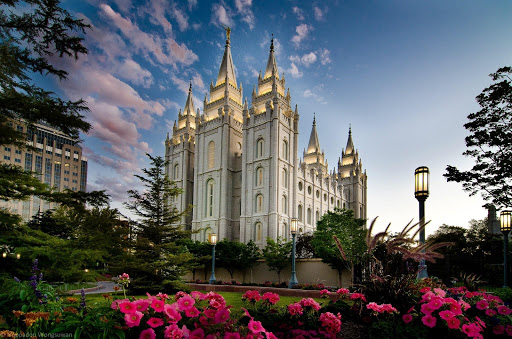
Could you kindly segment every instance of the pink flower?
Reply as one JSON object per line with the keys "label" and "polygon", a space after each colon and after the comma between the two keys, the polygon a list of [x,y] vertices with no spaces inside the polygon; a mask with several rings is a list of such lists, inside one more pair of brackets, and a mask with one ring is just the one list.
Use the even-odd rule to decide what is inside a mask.
{"label": "pink flower", "polygon": [[320,290],[320,296],[322,297],[326,296],[325,297],[330,295],[331,294],[330,291],[326,290],[328,289],[322,289],[324,290]]}
{"label": "pink flower", "polygon": [[456,317],[452,317],[452,318],[445,319],[447,323],[447,326],[451,329],[458,329],[460,326],[460,322]]}
{"label": "pink flower", "polygon": [[156,335],[153,329],[152,328],[148,328],[140,333],[139,339],[155,339],[156,337]]}
{"label": "pink flower", "polygon": [[413,316],[410,314],[404,314],[402,317],[403,320],[406,324],[412,321],[413,320]]}
{"label": "pink flower", "polygon": [[425,303],[421,305],[421,312],[426,315],[430,315],[434,310],[430,304],[431,303]]}
{"label": "pink flower", "polygon": [[454,303],[450,304],[450,310],[456,315],[461,315],[462,313],[462,306],[457,303]]}
{"label": "pink flower", "polygon": [[222,323],[220,322],[225,322],[229,319],[230,315],[229,309],[225,309],[218,310],[214,317],[214,320],[215,324]]}
{"label": "pink flower", "polygon": [[438,297],[433,297],[428,304],[432,310],[436,310],[440,308],[443,304],[443,301]]}
{"label": "pink flower", "polygon": [[169,296],[167,294],[159,292],[156,297],[162,299],[160,300],[169,299]]}
{"label": "pink flower", "polygon": [[197,329],[191,332],[190,333],[188,338],[191,339],[201,339],[205,338],[205,334],[203,329],[201,328],[197,328]]}
{"label": "pink flower", "polygon": [[204,300],[205,296],[206,295],[198,291],[192,291],[190,294],[193,298],[201,300]]}
{"label": "pink flower", "polygon": [[335,335],[341,331],[341,316],[338,312],[338,316],[336,316],[330,312],[325,312],[320,315],[319,319],[322,324],[323,330],[324,330],[328,333],[335,336]]}
{"label": "pink flower", "polygon": [[180,311],[184,311],[193,307],[195,303],[195,299],[188,295],[181,297],[178,301],[177,300],[178,308]]}
{"label": "pink flower", "polygon": [[349,295],[350,293],[350,291],[349,290],[344,288],[339,288],[341,289],[338,289],[336,293],[339,295],[345,296],[343,295]]}
{"label": "pink flower", "polygon": [[425,293],[430,291],[432,289],[429,287],[422,287],[424,288],[420,289],[420,293]]}
{"label": "pink flower", "polygon": [[511,325],[507,325],[505,330],[507,335],[508,336],[512,336],[512,327]]}
{"label": "pink flower", "polygon": [[467,311],[470,307],[471,309],[471,305],[466,302],[462,300],[458,300],[460,301],[458,303],[460,304],[464,311]]}
{"label": "pink flower", "polygon": [[437,319],[429,314],[426,315],[422,317],[422,321],[424,325],[431,328],[435,327],[437,320]]}
{"label": "pink flower", "polygon": [[248,327],[251,332],[252,333],[257,334],[255,333],[265,332],[265,330],[259,321],[250,320],[248,326]]}
{"label": "pink flower", "polygon": [[163,312],[164,308],[165,302],[161,300],[159,300],[155,298],[155,300],[154,298],[151,304],[151,306],[155,311],[156,312]]}
{"label": "pink flower", "polygon": [[136,307],[135,306],[132,302],[126,301],[121,303],[120,302],[119,307],[121,312],[126,314],[127,313],[133,313],[136,311]]}
{"label": "pink flower", "polygon": [[301,304],[299,303],[296,303],[288,305],[288,309],[289,313],[293,316],[294,315],[300,315],[303,313],[303,309]]}
{"label": "pink flower", "polygon": [[473,337],[479,333],[480,331],[480,329],[476,324],[472,323],[470,324],[463,324],[462,327],[462,331],[469,337]]}
{"label": "pink flower", "polygon": [[235,333],[225,332],[223,339],[240,339],[240,334],[236,332]]}
{"label": "pink flower", "polygon": [[321,305],[313,299],[311,298],[303,298],[300,302],[300,304],[304,307],[311,307],[316,310],[319,310],[321,307]]}
{"label": "pink flower", "polygon": [[250,302],[255,302],[260,300],[261,298],[258,291],[254,290],[248,290],[242,297],[242,299],[246,299]]}
{"label": "pink flower", "polygon": [[173,322],[175,323],[179,321],[182,317],[181,315],[176,308],[175,304],[171,304],[173,305],[166,304],[164,307],[164,312],[169,319],[169,322]]}
{"label": "pink flower", "polygon": [[139,299],[133,302],[136,311],[143,312],[148,308],[150,304],[148,300],[144,299]]}
{"label": "pink flower", "polygon": [[196,317],[200,315],[200,311],[195,307],[193,307],[186,310],[185,309],[185,314],[186,316],[191,318]]}
{"label": "pink flower", "polygon": [[213,309],[207,309],[204,311],[204,315],[208,318],[212,319],[214,318],[216,313],[217,313],[217,310]]}
{"label": "pink flower", "polygon": [[114,300],[111,305],[111,307],[113,310],[117,310],[119,307],[119,305],[120,303],[130,301],[127,299],[121,299],[119,300]]}
{"label": "pink flower", "polygon": [[447,320],[455,317],[455,315],[452,311],[446,310],[439,312],[439,315],[441,319]]}
{"label": "pink flower", "polygon": [[144,315],[140,312],[136,312],[138,311],[131,313],[129,313],[125,314],[124,318],[126,322],[126,325],[129,327],[139,326],[141,320],[143,316]]}
{"label": "pink flower", "polygon": [[151,317],[147,322],[148,325],[153,328],[161,326],[165,323],[164,322],[163,320],[159,318]]}
{"label": "pink flower", "polygon": [[504,315],[509,315],[512,311],[512,310],[510,310],[507,306],[501,305],[502,306],[498,306],[498,313]]}
{"label": "pink flower", "polygon": [[489,303],[485,300],[481,300],[476,303],[476,308],[480,310],[484,310],[488,308],[489,307]]}
{"label": "pink flower", "polygon": [[485,312],[487,316],[492,317],[496,315],[497,313],[496,311],[491,309],[487,309]]}
{"label": "pink flower", "polygon": [[505,326],[502,325],[498,325],[493,327],[493,333],[497,335],[499,335],[504,334],[505,330]]}
{"label": "pink flower", "polygon": [[436,297],[436,295],[431,291],[429,291],[425,293],[422,297],[422,301],[424,302],[429,301],[434,297]]}
{"label": "pink flower", "polygon": [[360,293],[353,293],[350,295],[350,299],[352,300],[356,300],[359,299],[363,301],[364,302],[366,302],[366,299],[364,295]]}
{"label": "pink flower", "polygon": [[267,292],[262,295],[263,300],[266,300],[271,304],[275,305],[280,299],[279,295],[275,293],[269,292]]}
{"label": "pink flower", "polygon": [[434,293],[438,296],[442,298],[444,298],[446,296],[446,292],[442,289],[438,288],[434,288]]}

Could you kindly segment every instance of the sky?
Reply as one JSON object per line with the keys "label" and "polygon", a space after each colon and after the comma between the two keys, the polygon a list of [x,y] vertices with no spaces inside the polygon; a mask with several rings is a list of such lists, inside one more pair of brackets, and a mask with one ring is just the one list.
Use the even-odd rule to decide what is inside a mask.
{"label": "sky", "polygon": [[413,1],[272,1],[232,0],[198,1],[146,0],[78,1],[64,0],[61,5],[75,16],[90,24],[83,41],[90,53],[76,60],[56,60],[59,66],[69,71],[68,80],[43,79],[47,86],[67,99],[83,98],[91,110],[85,116],[94,128],[82,137],[84,153],[89,159],[88,190],[105,189],[112,197],[112,205],[127,213],[121,204],[128,199],[126,191],[141,186],[133,175],[149,165],[145,152],[164,157],[164,141],[185,102],[190,81],[193,88],[195,106],[200,108],[211,81],[216,79],[224,49],[225,35],[223,25],[231,27],[231,48],[238,82],[243,84],[244,94],[249,99],[259,71],[265,69],[272,33],[280,75],[284,72],[294,105],[299,109],[299,157],[307,145],[315,113],[320,145],[332,170],[347,142],[349,126],[368,178],[368,216],[370,220],[378,216],[376,230],[383,229],[391,222],[394,231],[401,230],[409,221],[418,219],[418,203],[414,197],[414,169],[420,166],[430,167],[430,197],[426,200],[427,237],[443,224],[467,227],[470,219],[484,219],[487,213],[479,196],[469,197],[460,184],[446,181],[443,175],[448,164],[469,170],[474,160],[464,157],[467,115],[478,110],[475,98],[491,81],[489,74],[506,65],[512,65],[511,22],[512,2],[507,0],[485,1],[461,0]]}

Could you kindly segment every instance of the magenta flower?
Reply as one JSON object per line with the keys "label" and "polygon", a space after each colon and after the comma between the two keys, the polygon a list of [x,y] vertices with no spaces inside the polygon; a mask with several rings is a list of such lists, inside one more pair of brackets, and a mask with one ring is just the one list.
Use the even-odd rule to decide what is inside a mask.
{"label": "magenta flower", "polygon": [[508,336],[512,336],[512,327],[511,325],[507,325],[505,330],[507,335]]}
{"label": "magenta flower", "polygon": [[366,302],[366,299],[364,295],[360,293],[353,293],[350,295],[350,299],[353,300],[357,300],[359,299],[363,301],[364,302]]}
{"label": "magenta flower", "polygon": [[438,296],[442,298],[443,298],[446,296],[446,292],[443,289],[439,288],[434,288],[434,293]]}
{"label": "magenta flower", "polygon": [[139,299],[133,302],[136,311],[143,312],[148,308],[150,304],[148,300],[144,299]]}
{"label": "magenta flower", "polygon": [[240,339],[240,334],[236,332],[235,333],[225,332],[223,339]]}
{"label": "magenta flower", "polygon": [[114,300],[111,305],[111,307],[113,310],[117,310],[119,307],[119,305],[120,303],[130,301],[127,299],[121,299],[119,300]]}
{"label": "magenta flower", "polygon": [[164,323],[163,319],[152,317],[147,321],[147,323],[150,327],[155,328],[163,325]]}
{"label": "magenta flower", "polygon": [[205,334],[203,329],[202,328],[198,328],[193,331],[191,331],[188,338],[191,339],[203,339],[205,338]]}
{"label": "magenta flower", "polygon": [[136,312],[138,311],[131,313],[129,313],[125,314],[124,318],[126,322],[126,325],[129,327],[139,326],[141,320],[143,316],[144,315],[140,312]]}
{"label": "magenta flower", "polygon": [[167,294],[159,292],[156,297],[162,299],[160,300],[169,299],[169,296]]}
{"label": "magenta flower", "polygon": [[420,293],[425,293],[431,291],[431,288],[429,287],[422,287],[424,288],[420,289]]}
{"label": "magenta flower", "polygon": [[151,304],[151,306],[155,311],[156,312],[163,312],[164,310],[165,301],[159,300],[155,298],[155,300],[154,298]]}
{"label": "magenta flower", "polygon": [[217,324],[222,322],[226,322],[228,319],[229,321],[230,313],[229,309],[225,309],[227,308],[217,311],[214,317],[214,323]]}
{"label": "magenta flower", "polygon": [[178,308],[180,311],[184,311],[193,307],[195,303],[195,299],[188,295],[181,297],[178,301],[177,300]]}
{"label": "magenta flower", "polygon": [[446,310],[439,312],[440,319],[441,318],[445,320],[451,319],[451,318],[455,317],[455,315],[452,311]]}
{"label": "magenta flower", "polygon": [[507,306],[501,305],[502,306],[498,306],[498,313],[504,315],[510,315],[508,314],[512,313],[512,309],[511,311]]}
{"label": "magenta flower", "polygon": [[255,333],[265,332],[265,330],[259,321],[250,320],[248,326],[249,329],[252,333],[257,334]]}
{"label": "magenta flower", "polygon": [[121,303],[120,302],[119,307],[121,312],[126,314],[127,313],[133,313],[136,311],[136,307],[135,306],[132,302],[126,301]]}
{"label": "magenta flower", "polygon": [[450,303],[450,310],[456,315],[461,315],[462,313],[462,308],[460,304],[456,303],[452,303],[451,305]]}
{"label": "magenta flower", "polygon": [[311,307],[316,310],[319,310],[321,307],[321,305],[313,299],[311,298],[303,298],[300,302],[300,304],[304,307]]}
{"label": "magenta flower", "polygon": [[472,323],[470,324],[463,324],[462,327],[462,331],[469,337],[473,337],[480,333],[481,328],[479,328],[476,324]]}
{"label": "magenta flower", "polygon": [[429,314],[426,315],[422,317],[422,321],[424,325],[431,328],[435,327],[437,320],[437,319]]}
{"label": "magenta flower", "polygon": [[193,298],[201,300],[204,300],[205,298],[205,294],[202,293],[198,291],[192,291],[190,294]]}
{"label": "magenta flower", "polygon": [[496,311],[491,309],[487,309],[485,312],[487,316],[492,317],[496,315],[497,313]]}
{"label": "magenta flower", "polygon": [[258,291],[254,290],[248,290],[242,297],[242,299],[245,299],[249,301],[250,302],[255,302],[260,300],[261,298]]}
{"label": "magenta flower", "polygon": [[139,339],[154,339],[156,338],[156,334],[152,328],[148,328],[140,333]]}
{"label": "magenta flower", "polygon": [[438,297],[433,297],[428,304],[432,310],[436,310],[440,308],[443,304],[443,301]]}
{"label": "magenta flower", "polygon": [[200,311],[195,307],[193,307],[186,310],[185,309],[185,314],[186,316],[191,318],[196,317],[200,315]]}
{"label": "magenta flower", "polygon": [[270,303],[274,305],[280,300],[280,298],[278,294],[270,292],[267,292],[262,295],[263,300],[267,300]]}
{"label": "magenta flower", "polygon": [[345,295],[349,295],[350,293],[350,291],[349,290],[344,288],[339,288],[341,289],[338,289],[336,293],[343,296]]}
{"label": "magenta flower", "polygon": [[404,323],[408,324],[409,323],[413,320],[413,316],[410,314],[404,314],[402,317],[402,318],[404,322]]}
{"label": "magenta flower", "polygon": [[488,308],[489,307],[489,303],[485,300],[481,300],[476,303],[476,308],[480,310],[484,310]]}
{"label": "magenta flower", "polygon": [[493,327],[493,333],[497,335],[500,335],[505,333],[505,326],[503,325],[498,325]]}
{"label": "magenta flower", "polygon": [[452,317],[452,318],[445,319],[447,323],[447,326],[451,329],[459,329],[460,325],[460,321],[456,317]]}
{"label": "magenta flower", "polygon": [[326,332],[334,336],[336,336],[341,330],[341,316],[338,312],[338,316],[336,316],[330,312],[325,312],[320,315],[319,319],[322,325],[323,329]]}
{"label": "magenta flower", "polygon": [[217,310],[213,309],[207,309],[204,311],[204,315],[208,318],[213,319],[215,316],[217,312]]}
{"label": "magenta flower", "polygon": [[426,315],[430,315],[434,310],[430,304],[431,303],[425,303],[421,305],[421,312]]}
{"label": "magenta flower", "polygon": [[164,307],[164,312],[168,318],[169,320],[169,322],[173,322],[175,323],[182,319],[182,317],[181,315],[176,308],[175,304],[171,304],[173,305],[166,304]]}
{"label": "magenta flower", "polygon": [[294,315],[302,315],[303,313],[303,309],[301,304],[299,303],[296,303],[288,305],[288,309],[289,313],[293,316]]}

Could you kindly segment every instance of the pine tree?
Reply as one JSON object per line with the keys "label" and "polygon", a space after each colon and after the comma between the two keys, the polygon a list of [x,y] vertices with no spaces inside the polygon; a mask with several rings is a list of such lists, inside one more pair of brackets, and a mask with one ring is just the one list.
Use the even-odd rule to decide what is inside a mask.
{"label": "pine tree", "polygon": [[178,211],[170,202],[181,193],[181,189],[176,187],[167,177],[164,170],[166,163],[161,156],[153,157],[147,153],[152,165],[149,169],[142,169],[143,175],[135,175],[142,183],[145,188],[143,192],[133,190],[127,191],[131,200],[124,205],[139,218],[132,223],[136,237],[134,241],[132,262],[127,264],[128,272],[133,279],[132,286],[138,290],[149,291],[162,291],[176,288],[188,269],[188,263],[192,256],[187,249],[182,240],[190,237],[191,232],[183,229],[179,222],[186,211]]}

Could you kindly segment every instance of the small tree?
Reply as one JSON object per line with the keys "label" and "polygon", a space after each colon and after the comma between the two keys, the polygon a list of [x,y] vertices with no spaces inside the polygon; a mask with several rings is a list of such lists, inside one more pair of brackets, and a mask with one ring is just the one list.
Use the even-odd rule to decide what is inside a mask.
{"label": "small tree", "polygon": [[232,281],[234,278],[234,274],[235,270],[240,269],[242,265],[241,259],[243,250],[245,245],[239,242],[230,241],[226,239],[224,239],[218,243],[216,247],[216,254],[217,264],[222,267],[228,271]]}
{"label": "small tree", "polygon": [[[318,223],[312,242],[314,250],[323,261],[338,271],[340,284],[343,269],[348,268],[351,272],[351,283],[354,284],[355,271],[353,267],[362,260],[366,247],[365,237],[367,232],[364,228],[365,220],[354,218],[353,210],[348,210],[336,208],[333,211],[328,211],[321,219]],[[343,249],[343,253],[340,253],[332,236],[338,237]]]}
{"label": "small tree", "polygon": [[242,269],[249,269],[251,272],[251,284],[252,282],[252,269],[258,264],[258,260],[262,258],[262,254],[259,248],[251,239],[245,246],[242,252],[241,259],[241,263]]}
{"label": "small tree", "polygon": [[204,269],[204,280],[207,280],[207,265],[211,265],[212,257],[211,255],[212,251],[211,245],[208,242],[194,241],[191,239],[185,239],[179,243],[187,247],[188,250],[193,256],[189,263],[189,269],[191,269],[193,276],[192,278],[195,282],[196,278],[196,273],[197,269]]}
{"label": "small tree", "polygon": [[292,247],[292,243],[284,241],[281,237],[277,237],[277,242],[267,236],[267,244],[263,251],[263,256],[270,271],[275,271],[278,276],[278,282],[281,283],[281,271],[290,264],[290,259]]}
{"label": "small tree", "polygon": [[512,67],[504,67],[489,75],[495,83],[483,90],[481,94],[475,97],[481,108],[479,112],[468,114],[469,121],[464,126],[471,134],[464,139],[468,150],[462,154],[475,159],[475,165],[469,171],[461,171],[453,166],[447,166],[445,176],[447,180],[462,183],[464,191],[469,192],[470,196],[480,192],[485,200],[489,201],[497,207],[507,208],[512,207],[512,100]]}
{"label": "small tree", "polygon": [[127,265],[133,278],[131,286],[139,290],[149,290],[153,291],[175,289],[188,268],[188,264],[192,256],[184,245],[180,241],[190,237],[191,232],[183,230],[179,222],[184,212],[180,212],[174,207],[169,204],[171,198],[180,194],[181,190],[174,185],[165,174],[164,170],[166,163],[161,156],[153,157],[147,154],[151,162],[151,168],[142,170],[145,176],[135,175],[147,189],[142,193],[135,190],[128,191],[131,201],[124,204],[127,208],[131,210],[139,217],[138,221],[133,221],[136,237],[134,244],[134,254],[131,262]]}

